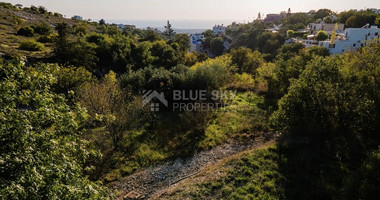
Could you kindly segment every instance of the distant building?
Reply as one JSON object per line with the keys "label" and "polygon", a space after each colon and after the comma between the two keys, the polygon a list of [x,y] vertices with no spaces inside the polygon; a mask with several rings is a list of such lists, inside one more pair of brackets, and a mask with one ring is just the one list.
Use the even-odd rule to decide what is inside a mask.
{"label": "distant building", "polygon": [[190,34],[190,52],[202,52],[204,51],[203,47],[203,43],[201,42],[205,39],[204,35],[200,34]]}
{"label": "distant building", "polygon": [[216,35],[224,35],[226,31],[226,27],[222,25],[215,25],[213,28],[213,34]]}
{"label": "distant building", "polygon": [[273,27],[266,29],[264,30],[274,33],[278,33],[279,30],[282,25],[276,26],[278,25],[273,25]]}
{"label": "distant building", "polygon": [[135,25],[131,25],[117,24],[117,27],[120,29],[126,29],[126,28],[130,29],[134,29],[137,27]]}
{"label": "distant building", "polygon": [[83,20],[83,17],[82,17],[78,15],[74,15],[72,18],[72,19],[77,20]]}
{"label": "distant building", "polygon": [[342,35],[344,36],[342,37],[337,39],[332,45],[330,41],[323,41],[318,44],[328,49],[329,50],[331,54],[338,54],[342,53],[346,51],[350,51],[355,50],[366,45],[368,41],[376,39],[378,39],[380,35],[380,29],[376,26],[371,26],[370,28],[368,24],[366,27],[360,28],[347,28]]}
{"label": "distant building", "polygon": [[[314,34],[321,30],[325,31],[326,33],[330,35],[335,28],[336,23],[326,23],[320,22],[322,23],[311,23],[308,25],[309,33]],[[344,24],[338,23],[337,33],[342,33],[344,29]]]}
{"label": "distant building", "polygon": [[281,19],[281,15],[279,14],[267,14],[264,20],[264,22],[269,23],[275,22],[280,20]]}
{"label": "distant building", "polygon": [[380,13],[380,9],[372,8],[368,9],[372,11],[376,14],[379,14]]}

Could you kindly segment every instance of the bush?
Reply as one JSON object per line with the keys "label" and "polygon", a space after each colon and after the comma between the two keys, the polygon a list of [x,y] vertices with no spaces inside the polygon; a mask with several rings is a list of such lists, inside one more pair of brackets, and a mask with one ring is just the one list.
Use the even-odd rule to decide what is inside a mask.
{"label": "bush", "polygon": [[27,37],[33,37],[34,35],[34,30],[33,28],[29,26],[24,26],[26,27],[23,27],[19,29],[18,28],[17,35],[19,35]]}
{"label": "bush", "polygon": [[52,33],[52,28],[50,27],[51,26],[45,23],[40,23],[40,24],[34,27],[34,32],[41,35],[50,35],[48,34]]}
{"label": "bush", "polygon": [[230,54],[231,56],[232,64],[237,66],[238,72],[239,73],[248,73],[254,75],[256,74],[256,69],[261,66],[264,62],[264,58],[263,58],[262,54],[257,51],[252,51],[252,50],[248,48],[241,47],[237,49],[233,49]]}
{"label": "bush", "polygon": [[241,73],[243,74],[235,74],[232,78],[232,84],[231,82],[228,86],[229,89],[243,90],[250,90],[254,89],[255,85],[255,82],[252,76],[252,75],[245,73]]}
{"label": "bush", "polygon": [[51,36],[43,35],[39,37],[37,41],[37,42],[44,43],[53,43],[54,41],[53,37]]}
{"label": "bush", "polygon": [[55,74],[57,78],[57,82],[54,84],[53,88],[55,92],[60,93],[67,93],[71,90],[76,91],[82,86],[86,83],[91,81],[92,79],[92,74],[83,67],[77,67],[79,68],[73,67],[62,67],[58,70],[53,73]]}
{"label": "bush", "polygon": [[221,56],[214,59],[210,59],[206,61],[197,64],[192,67],[187,76],[188,83],[188,87],[192,89],[204,89],[209,90],[218,89],[223,86],[227,83],[230,77],[230,73],[232,66],[231,58],[228,56]]}
{"label": "bush", "polygon": [[326,32],[321,30],[321,31],[318,32],[316,36],[316,40],[321,41],[323,41],[327,39],[328,37],[327,33]]}
{"label": "bush", "polygon": [[20,43],[20,47],[18,47],[22,50],[33,51],[41,51],[45,49],[45,46],[41,43],[37,42],[33,40],[26,40],[28,41],[24,41]]}
{"label": "bush", "polygon": [[288,30],[286,33],[286,34],[288,38],[292,38],[293,37],[295,32],[292,30]]}

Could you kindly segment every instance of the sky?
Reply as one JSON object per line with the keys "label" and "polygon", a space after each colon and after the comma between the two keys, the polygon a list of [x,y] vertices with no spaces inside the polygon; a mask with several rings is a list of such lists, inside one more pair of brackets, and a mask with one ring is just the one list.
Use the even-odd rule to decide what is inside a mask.
{"label": "sky", "polygon": [[18,3],[28,7],[31,5],[38,6],[42,5],[52,12],[58,12],[69,17],[75,15],[79,15],[85,18],[94,20],[103,19],[110,21],[116,21],[141,23],[149,21],[159,21],[160,23],[165,20],[181,21],[183,27],[191,20],[198,21],[220,22],[224,21],[229,22],[236,21],[240,22],[247,21],[251,21],[256,18],[259,12],[263,14],[278,13],[282,11],[286,11],[290,7],[292,12],[306,12],[310,10],[317,10],[321,8],[328,8],[334,11],[342,11],[351,9],[380,8],[380,0],[284,0],[0,0],[14,4]]}

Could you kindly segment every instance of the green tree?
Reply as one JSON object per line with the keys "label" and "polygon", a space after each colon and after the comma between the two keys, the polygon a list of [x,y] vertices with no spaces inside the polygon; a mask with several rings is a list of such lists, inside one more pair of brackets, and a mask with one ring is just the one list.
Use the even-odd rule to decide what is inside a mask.
{"label": "green tree", "polygon": [[257,51],[254,51],[254,52],[250,49],[242,47],[241,47],[237,49],[234,49],[230,52],[232,64],[236,65],[239,73],[248,73],[254,75],[256,74],[256,69],[258,68],[265,62],[262,55]]}
{"label": "green tree", "polygon": [[224,48],[224,41],[222,37],[215,37],[217,38],[213,38],[210,42],[210,52],[215,56],[219,56],[223,54],[225,46]]}
{"label": "green tree", "polygon": [[304,47],[305,46],[301,43],[294,43],[292,44],[286,44],[282,46],[278,49],[278,53],[276,57],[278,59],[280,59],[287,60],[296,56],[300,54],[300,52]]}
{"label": "green tree", "polygon": [[20,64],[0,64],[0,90],[3,91],[0,100],[0,174],[1,178],[0,187],[0,195],[6,199],[102,199],[107,198],[105,190],[94,183],[90,182],[84,175],[85,161],[94,154],[86,150],[84,143],[87,143],[79,138],[87,115],[85,110],[78,106],[70,106],[66,104],[66,100],[63,95],[59,95],[51,92],[51,87],[55,80],[51,72],[58,66],[52,65],[41,65],[34,67],[26,67]]}
{"label": "green tree", "polygon": [[[310,178],[308,182],[327,196],[336,197],[346,196],[358,199],[370,199],[377,198],[376,190],[373,186],[378,180],[378,170],[379,165],[378,152],[380,138],[378,134],[380,127],[377,121],[380,117],[380,104],[379,81],[380,69],[378,64],[380,60],[380,49],[378,43],[353,53],[348,53],[344,55],[324,58],[318,56],[309,63],[298,78],[292,82],[288,93],[279,101],[279,109],[272,117],[274,124],[288,136],[308,138],[309,142],[297,151],[318,152],[307,154],[310,159],[304,164],[308,163],[310,172],[306,172]],[[295,154],[287,156],[291,158]],[[331,187],[337,188],[331,191]],[[302,172],[302,177],[306,176]],[[323,171],[325,173],[317,173]]]}
{"label": "green tree", "polygon": [[47,23],[43,22],[44,23],[41,23],[34,27],[34,32],[41,35],[48,35],[52,33],[52,28]]}
{"label": "green tree", "polygon": [[258,36],[257,39],[257,47],[260,52],[264,54],[268,54],[269,55],[269,59],[273,59],[277,53],[277,50],[282,46],[284,42],[284,38],[279,34],[270,32],[264,32],[264,33]]}
{"label": "green tree", "polygon": [[380,16],[378,16],[375,21],[375,23],[379,28],[380,26]]}
{"label": "green tree", "polygon": [[187,53],[190,49],[190,39],[188,35],[186,34],[176,34],[174,40],[174,42],[178,43],[180,47],[180,50],[185,53]]}
{"label": "green tree", "polygon": [[333,17],[329,15],[329,16],[324,17],[323,20],[324,23],[333,23],[334,22]]}
{"label": "green tree", "polygon": [[354,12],[345,22],[345,27],[350,28],[359,28],[367,24],[371,25],[375,24],[376,16],[376,14],[370,11],[362,11],[358,12]]}
{"label": "green tree", "polygon": [[337,35],[338,24],[335,24],[335,25],[330,37],[330,44],[335,44],[335,40]]}
{"label": "green tree", "polygon": [[320,32],[319,30],[316,36],[316,40],[319,41],[323,41],[329,38],[328,37],[328,36],[326,32],[321,30]]}
{"label": "green tree", "polygon": [[330,53],[328,49],[320,46],[313,46],[309,48],[307,48],[306,53],[307,56],[311,57],[316,56],[320,56],[325,57],[330,55]]}
{"label": "green tree", "polygon": [[73,27],[75,34],[79,37],[84,37],[88,32],[88,28],[87,24],[79,24],[81,25],[76,25]]}
{"label": "green tree", "polygon": [[164,41],[157,41],[155,42],[154,42],[151,49],[150,50],[154,60],[152,64],[157,67],[165,67],[163,68],[169,69],[179,64],[182,59],[183,61],[183,57],[184,55],[179,51],[179,47],[177,43],[173,43],[177,45],[169,45]]}
{"label": "green tree", "polygon": [[139,40],[142,41],[147,41],[154,42],[160,40],[161,40],[160,35],[155,32],[156,31],[150,30],[146,30],[144,33],[143,37]]}
{"label": "green tree", "polygon": [[286,34],[288,38],[292,38],[293,37],[295,32],[292,30],[288,30],[286,33]]}
{"label": "green tree", "polygon": [[101,19],[99,22],[100,25],[105,25],[106,24],[104,19]]}
{"label": "green tree", "polygon": [[314,19],[322,19],[332,14],[333,12],[331,10],[327,9],[319,9],[314,15]]}
{"label": "green tree", "polygon": [[57,30],[59,39],[61,40],[63,39],[67,39],[68,35],[70,34],[71,28],[67,23],[61,22],[57,24],[55,29]]}
{"label": "green tree", "polygon": [[165,30],[163,34],[169,38],[169,40],[172,40],[174,35],[175,35],[175,33],[173,29],[172,30],[172,26],[169,21],[168,19],[167,24],[165,27]]}

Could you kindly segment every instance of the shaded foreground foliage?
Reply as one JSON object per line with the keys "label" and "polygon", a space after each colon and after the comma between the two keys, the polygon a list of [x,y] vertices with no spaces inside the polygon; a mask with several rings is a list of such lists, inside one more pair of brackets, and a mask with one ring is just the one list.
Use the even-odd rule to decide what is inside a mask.
{"label": "shaded foreground foliage", "polygon": [[[372,184],[380,180],[379,174],[373,170],[378,164],[378,150],[380,143],[380,118],[380,84],[379,80],[380,70],[380,45],[377,41],[367,48],[363,48],[359,51],[338,56],[323,58],[317,58],[308,64],[297,80],[292,83],[287,94],[279,101],[279,109],[272,117],[272,122],[285,133],[285,137],[299,141],[294,143],[285,141],[283,144],[289,164],[286,168],[294,174],[289,180],[290,199],[298,198],[319,199],[323,198],[344,199],[372,199],[379,196]],[[308,188],[314,188],[314,192],[301,193]]]}
{"label": "shaded foreground foliage", "polygon": [[54,94],[51,90],[56,80],[51,71],[58,69],[56,65],[41,65],[37,67],[27,68],[22,64],[16,63],[0,64],[0,143],[0,197],[7,199],[103,199],[108,197],[105,189],[90,181],[83,175],[86,170],[91,170],[90,166],[84,169],[87,158],[98,155],[94,152],[86,150],[86,141],[81,140],[80,137],[87,114],[85,110],[78,105],[69,105],[63,95]]}

